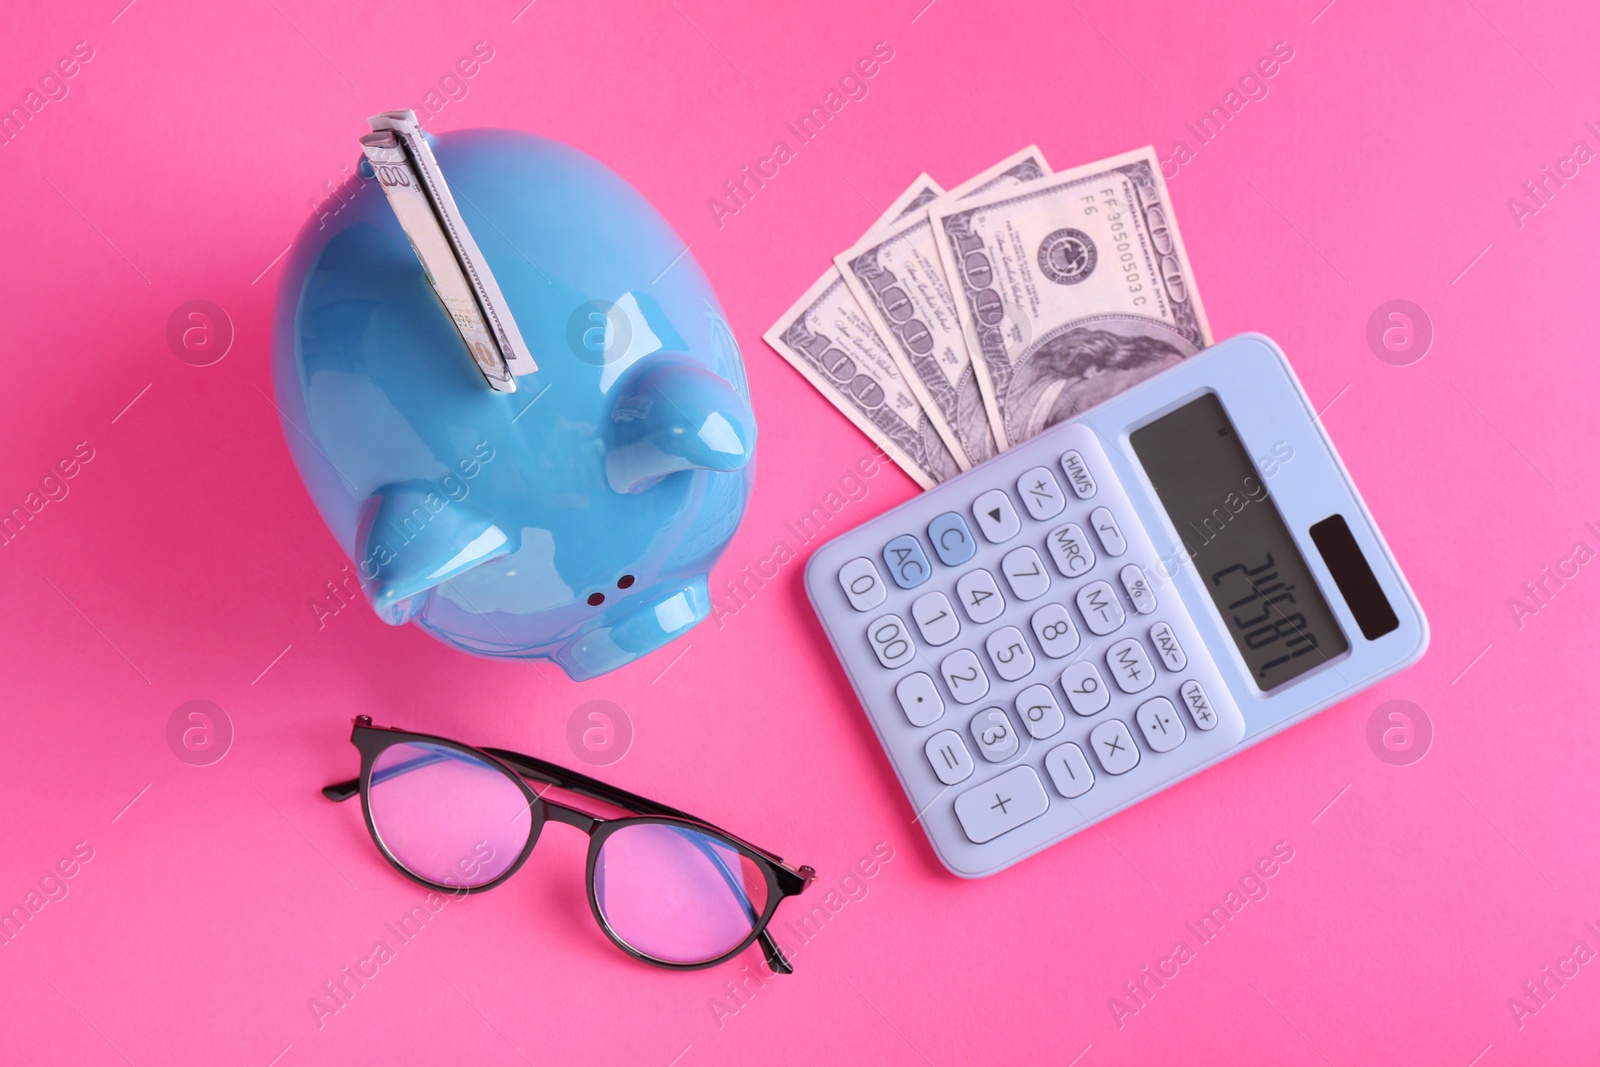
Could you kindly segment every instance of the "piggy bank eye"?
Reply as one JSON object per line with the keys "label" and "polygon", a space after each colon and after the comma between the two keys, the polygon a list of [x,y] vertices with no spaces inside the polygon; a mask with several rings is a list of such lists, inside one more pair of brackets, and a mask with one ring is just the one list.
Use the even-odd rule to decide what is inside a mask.
{"label": "piggy bank eye", "polygon": [[628,589],[634,584],[635,578],[631,574],[627,574],[620,577],[617,582],[618,589]]}
{"label": "piggy bank eye", "polygon": [[587,599],[587,603],[592,606],[598,606],[604,602],[605,598],[604,593],[596,592],[590,595]]}

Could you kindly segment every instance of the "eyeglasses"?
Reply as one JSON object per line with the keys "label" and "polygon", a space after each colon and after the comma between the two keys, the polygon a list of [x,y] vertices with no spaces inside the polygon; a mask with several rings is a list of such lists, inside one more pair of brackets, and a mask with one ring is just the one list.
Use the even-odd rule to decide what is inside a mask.
{"label": "eyeglasses", "polygon": [[[515,873],[529,857],[547,820],[566,824],[588,833],[587,893],[592,912],[603,932],[625,952],[648,963],[672,969],[702,969],[730,959],[759,939],[771,971],[788,974],[792,968],[766,929],[781,899],[801,893],[816,876],[811,866],[790,867],[779,858],[697,818],[540,759],[497,748],[476,748],[443,738],[372,725],[371,717],[357,716],[350,740],[361,754],[361,777],[323,788],[323,795],[339,803],[360,794],[367,829],[381,854],[404,875],[427,887],[456,894],[491,890]],[[623,818],[604,818],[549,800],[529,786],[528,780],[564,790],[635,813]]]}

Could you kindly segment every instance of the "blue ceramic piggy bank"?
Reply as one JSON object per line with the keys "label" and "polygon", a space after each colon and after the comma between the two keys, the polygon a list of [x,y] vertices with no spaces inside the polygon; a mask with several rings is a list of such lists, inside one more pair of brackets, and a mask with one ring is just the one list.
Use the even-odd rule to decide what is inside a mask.
{"label": "blue ceramic piggy bank", "polygon": [[352,561],[375,612],[389,624],[415,623],[448,645],[489,657],[552,660],[579,681],[625,665],[681,635],[709,613],[707,576],[741,519],[752,483],[756,429],[740,354],[710,286],[680,238],[632,187],[599,163],[570,147],[525,133],[476,129],[429,138],[439,165],[539,368],[506,394],[489,390],[430,285],[378,183],[368,179],[335,214],[312,220],[296,241],[278,294],[273,343],[275,389],[289,448],[320,514]]}

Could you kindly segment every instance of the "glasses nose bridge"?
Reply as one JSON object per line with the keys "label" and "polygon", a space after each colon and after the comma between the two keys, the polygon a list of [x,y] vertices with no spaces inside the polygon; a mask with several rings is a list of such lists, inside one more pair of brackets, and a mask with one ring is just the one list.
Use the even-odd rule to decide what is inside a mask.
{"label": "glasses nose bridge", "polygon": [[545,811],[545,820],[558,822],[574,827],[591,837],[605,820],[598,817],[546,798],[540,798]]}

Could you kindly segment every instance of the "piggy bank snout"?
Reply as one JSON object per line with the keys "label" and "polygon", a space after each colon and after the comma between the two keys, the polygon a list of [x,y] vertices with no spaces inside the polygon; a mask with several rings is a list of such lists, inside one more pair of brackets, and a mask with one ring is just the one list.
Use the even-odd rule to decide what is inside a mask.
{"label": "piggy bank snout", "polygon": [[655,597],[621,617],[589,630],[555,653],[554,658],[574,680],[587,680],[627,664],[661,647],[705,618],[710,612],[710,599],[705,577],[696,577],[680,588]]}

